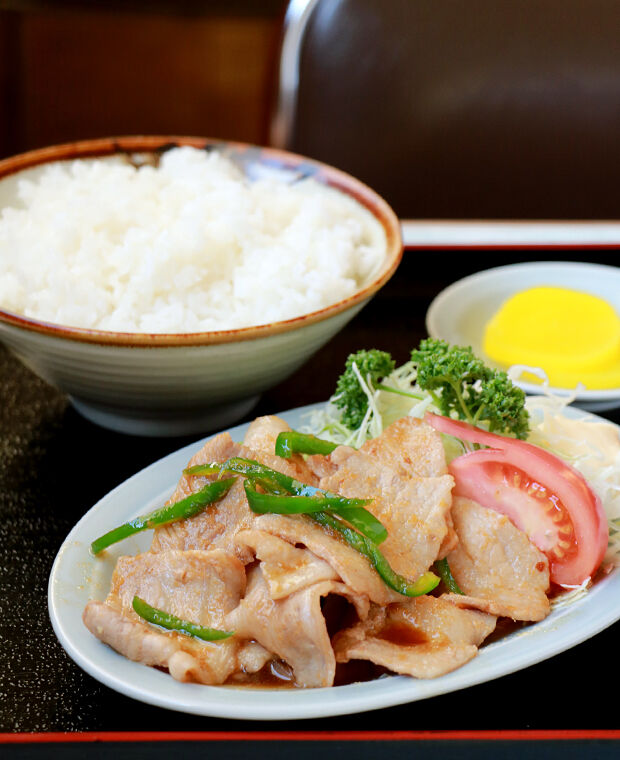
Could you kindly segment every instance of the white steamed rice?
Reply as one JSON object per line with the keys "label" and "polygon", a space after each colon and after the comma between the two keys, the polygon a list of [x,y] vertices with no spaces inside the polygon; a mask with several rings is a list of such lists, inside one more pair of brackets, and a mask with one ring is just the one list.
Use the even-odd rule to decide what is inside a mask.
{"label": "white steamed rice", "polygon": [[52,163],[34,180],[22,179],[18,185],[19,202],[3,210],[0,219],[0,306],[7,310],[61,325],[127,332],[193,332],[237,328],[283,320],[321,309],[350,295],[373,277],[384,259],[386,244],[384,229],[367,210],[347,196],[309,179],[290,184],[276,173],[250,181],[222,154],[183,147],[164,153],[158,168],[146,165],[136,168],[125,161],[96,160]]}

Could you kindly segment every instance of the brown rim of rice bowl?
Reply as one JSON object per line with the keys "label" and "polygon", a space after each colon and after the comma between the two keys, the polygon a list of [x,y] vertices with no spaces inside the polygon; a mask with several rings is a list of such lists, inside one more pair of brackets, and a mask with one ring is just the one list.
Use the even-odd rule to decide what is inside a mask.
{"label": "brown rim of rice bowl", "polygon": [[127,347],[192,346],[237,342],[262,338],[296,329],[327,319],[352,307],[376,293],[393,275],[401,261],[403,248],[398,218],[387,202],[370,188],[355,178],[330,166],[287,151],[201,137],[171,136],[127,136],[80,141],[34,150],[0,161],[0,180],[22,170],[50,162],[112,155],[116,153],[134,153],[163,150],[176,146],[189,146],[199,148],[210,146],[226,148],[241,152],[248,150],[260,151],[260,155],[275,160],[284,168],[294,168],[301,164],[317,168],[316,178],[323,183],[340,190],[368,209],[383,226],[387,241],[385,260],[380,273],[372,282],[349,297],[317,311],[286,320],[261,325],[225,330],[183,333],[152,333],[122,332],[65,326],[29,318],[0,308],[0,322],[55,337],[84,342]]}

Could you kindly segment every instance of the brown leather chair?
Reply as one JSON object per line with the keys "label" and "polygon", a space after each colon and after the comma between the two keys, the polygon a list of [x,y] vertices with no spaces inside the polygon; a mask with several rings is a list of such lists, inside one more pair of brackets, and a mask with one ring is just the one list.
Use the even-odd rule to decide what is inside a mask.
{"label": "brown leather chair", "polygon": [[387,198],[403,218],[620,219],[620,0],[294,0],[289,4],[282,47],[278,109],[272,127],[272,143],[341,167],[365,181]]}

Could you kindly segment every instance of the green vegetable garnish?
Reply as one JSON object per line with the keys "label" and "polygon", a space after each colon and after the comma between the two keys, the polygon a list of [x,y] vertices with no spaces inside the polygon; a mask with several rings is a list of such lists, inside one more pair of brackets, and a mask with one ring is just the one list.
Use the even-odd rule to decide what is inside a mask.
{"label": "green vegetable garnish", "polygon": [[137,596],[134,596],[132,606],[135,612],[142,618],[148,622],[159,626],[169,630],[173,630],[206,641],[214,641],[226,639],[235,633],[210,628],[206,628],[192,622],[181,619],[171,614],[153,607]]}
{"label": "green vegetable garnish", "polygon": [[[215,462],[192,466],[183,470],[184,474],[193,475],[209,475],[229,472],[242,475],[252,480],[261,480],[270,481],[284,489],[287,493],[303,496],[314,496],[318,495],[325,496],[327,492],[312,486],[303,483],[283,473],[273,469],[254,460],[240,457],[233,457],[222,463]],[[351,500],[332,494],[336,498],[341,499],[344,506]]]}
{"label": "green vegetable garnish", "polygon": [[[188,468],[183,472],[192,475],[205,475],[217,473],[232,472],[243,475],[248,479],[244,484],[250,507],[260,513],[298,514],[304,513],[323,526],[340,533],[348,544],[368,558],[380,576],[389,587],[401,594],[412,597],[428,593],[438,585],[440,579],[431,572],[424,573],[417,581],[413,582],[395,573],[376,545],[387,537],[386,528],[363,506],[368,500],[348,499],[300,482],[289,476],[252,460],[236,457],[221,463],[209,463]],[[262,495],[254,487],[257,483],[268,492]],[[323,505],[329,506],[329,511],[324,511]],[[320,511],[316,511],[316,506],[321,506]]]}
{"label": "green vegetable garnish", "polygon": [[288,495],[276,492],[272,488],[273,484],[268,481],[262,480],[257,481],[268,493],[261,493],[256,490],[252,482],[246,480],[244,485],[250,508],[255,512],[261,514],[273,513],[278,514],[311,514],[320,511],[325,511],[336,514],[377,545],[387,538],[387,532],[383,524],[362,506],[371,500],[350,499],[325,493],[325,495],[307,496]]}
{"label": "green vegetable garnish", "polygon": [[334,517],[323,512],[318,512],[310,515],[316,522],[341,534],[349,545],[368,558],[372,565],[383,580],[390,588],[407,597],[413,597],[426,594],[433,590],[439,583],[439,578],[431,572],[423,573],[414,583],[398,574],[393,570],[384,556],[373,542],[350,528]]}
{"label": "green vegetable garnish", "polygon": [[[321,525],[339,533],[350,546],[367,557],[380,576],[389,587],[401,594],[411,597],[428,593],[438,585],[440,579],[431,572],[425,573],[414,583],[395,572],[378,548],[379,539],[373,540],[374,525],[372,521],[380,527],[380,540],[387,538],[387,531],[381,523],[363,508],[349,506],[343,507],[341,503],[335,510],[333,499],[341,502],[344,498],[308,486],[303,487],[314,491],[314,496],[284,496],[279,493],[260,494],[246,481],[245,486],[251,508],[253,498],[259,512],[263,510],[289,514],[293,513],[295,501],[299,501],[298,513],[303,512]],[[323,501],[331,507],[330,511],[318,511],[312,508]],[[269,491],[271,480],[262,478],[259,483]],[[356,531],[338,518],[342,518],[355,527]],[[276,489],[281,488],[281,483],[275,483]],[[348,502],[357,501],[352,499]]]}
{"label": "green vegetable garnish", "polygon": [[368,396],[360,380],[371,389],[394,370],[396,364],[389,353],[375,349],[357,351],[348,357],[345,366],[345,370],[338,380],[333,402],[336,407],[343,410],[341,418],[343,423],[351,429],[356,429],[361,425],[368,410]]}
{"label": "green vegetable garnish", "polygon": [[436,406],[442,415],[463,420],[475,426],[485,422],[488,431],[512,435],[525,440],[529,431],[529,416],[525,406],[525,393],[513,384],[505,372],[491,369],[480,359],[473,354],[471,347],[452,346],[441,340],[429,338],[421,341],[419,349],[412,351],[411,358],[417,366],[417,385],[430,393]]}
{"label": "green vegetable garnish", "polygon": [[[349,503],[348,508],[355,512],[358,508],[368,504],[371,500],[353,499],[347,499],[325,495],[308,496],[288,495],[269,493],[261,493],[256,490],[250,480],[245,480],[244,485],[250,507],[254,512],[262,514],[270,513],[285,514],[305,514],[323,510],[331,510],[339,512],[344,508],[342,503]],[[259,483],[264,487],[268,487],[268,482],[260,479]]]}
{"label": "green vegetable garnish", "polygon": [[277,437],[275,447],[275,454],[284,458],[290,458],[293,453],[297,453],[327,455],[331,453],[338,445],[310,434],[305,434],[295,431],[287,431],[280,433]]}
{"label": "green vegetable garnish", "polygon": [[91,545],[91,551],[96,555],[111,545],[141,531],[195,516],[207,506],[223,497],[233,484],[235,478],[223,480],[218,480],[208,484],[198,491],[179,501],[156,510],[146,515],[138,517],[112,530],[93,541]]}
{"label": "green vegetable garnish", "polygon": [[447,559],[445,558],[436,561],[434,564],[434,568],[448,590],[453,593],[463,595],[464,593],[460,588],[453,575],[449,566]]}
{"label": "green vegetable garnish", "polygon": [[[258,499],[262,495],[254,490],[258,497],[249,497],[250,507],[254,503],[257,507],[256,511],[288,514],[312,512],[313,500],[323,500],[321,508],[326,508],[339,514],[376,543],[381,543],[387,536],[387,531],[380,521],[364,508],[371,500],[350,499],[303,483],[285,474],[249,459],[234,457],[223,463],[209,463],[188,468],[183,473],[193,475],[206,475],[229,472],[243,475],[253,483],[257,483],[270,492],[273,501]],[[301,497],[310,501],[302,501],[297,504],[290,502],[291,497]],[[279,496],[290,500],[280,502],[275,499]],[[267,509],[269,502],[274,508]]]}
{"label": "green vegetable garnish", "polygon": [[344,372],[338,380],[335,392],[324,410],[313,415],[313,432],[338,444],[362,446],[364,441],[377,436],[394,421],[409,414],[421,418],[426,411],[435,411],[442,415],[463,420],[489,431],[526,439],[529,431],[529,416],[525,406],[526,394],[513,384],[507,373],[487,367],[482,360],[475,356],[470,347],[451,346],[444,341],[430,338],[421,341],[420,346],[411,352],[411,360],[397,367],[388,353],[375,349],[363,350],[349,356]]}

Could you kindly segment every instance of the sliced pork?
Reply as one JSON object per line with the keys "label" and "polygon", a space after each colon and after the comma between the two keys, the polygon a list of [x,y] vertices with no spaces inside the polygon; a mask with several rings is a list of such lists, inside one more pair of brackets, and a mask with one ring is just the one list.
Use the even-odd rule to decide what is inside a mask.
{"label": "sliced pork", "polygon": [[440,598],[423,596],[385,607],[373,607],[368,618],[337,634],[333,642],[337,662],[347,662],[354,659],[367,660],[395,672],[421,678],[434,678],[454,670],[472,659],[477,653],[478,646],[495,628],[496,618],[481,612],[461,609]]}
{"label": "sliced pork", "polygon": [[223,683],[237,667],[236,646],[228,640],[217,643],[200,642],[196,639],[174,633],[162,633],[147,624],[131,619],[113,607],[103,603],[90,601],[83,612],[83,620],[87,628],[98,638],[129,659],[146,665],[166,668],[172,677],[179,681],[215,685]]}
{"label": "sliced pork", "polygon": [[[422,420],[409,417],[404,417],[389,425],[378,438],[365,442],[361,449],[366,453],[376,458],[383,465],[397,469],[400,475],[420,477],[436,477],[444,475],[448,472],[444,447],[440,436],[435,429]],[[446,516],[447,532],[438,551],[438,558],[443,558],[458,544],[458,538],[454,529],[450,512]]]}
{"label": "sliced pork", "polygon": [[[410,417],[404,417],[391,424],[377,438],[366,441],[360,449],[363,453],[373,458],[380,464],[388,467],[404,477],[435,477],[444,475],[448,472],[444,448],[440,436],[437,431],[422,420]],[[308,457],[307,462],[319,479],[333,475],[338,470],[338,462],[331,456],[315,456]]]}
{"label": "sliced pork", "polygon": [[[189,461],[187,467],[215,462],[221,463],[232,457],[239,455],[240,445],[234,442],[229,433],[225,432],[210,438],[196,454]],[[174,492],[166,504],[175,503],[203,487],[217,476],[200,477],[182,474]]]}
{"label": "sliced pork", "polygon": [[[497,615],[520,620],[541,620],[549,611],[549,573],[547,560],[507,518],[466,499],[452,499],[453,480],[447,470],[441,436],[423,421],[404,417],[358,450],[339,445],[329,456],[279,458],[275,453],[276,436],[290,427],[276,416],[255,419],[241,444],[225,433],[211,438],[189,462],[190,466],[240,457],[254,460],[300,481],[346,497],[371,499],[368,509],[385,525],[389,536],[379,547],[394,571],[414,581],[444,555],[463,593],[407,599],[389,588],[366,557],[350,546],[339,533],[323,528],[307,515],[254,514],[249,507],[241,475],[222,499],[192,518],[156,528],[150,552],[118,560],[106,602],[89,602],[84,612],[84,623],[98,638],[134,661],[168,669],[175,679],[209,684],[263,682],[266,673],[302,687],[332,686],[337,664],[362,659],[384,669],[421,678],[433,678],[454,670],[474,657],[481,642],[494,630]],[[149,625],[132,610],[133,596],[139,596],[151,606],[203,626],[236,632],[231,638],[213,643]],[[169,504],[184,498],[217,477],[182,475]]]}
{"label": "sliced pork", "polygon": [[550,608],[547,592],[549,588],[549,571],[547,558],[529,540],[526,534],[520,530],[504,515],[483,507],[471,500],[459,497],[454,500],[452,512],[455,528],[459,538],[459,544],[447,557],[451,571],[460,588],[468,596],[450,595],[452,603],[465,607],[475,607],[499,616],[509,617],[515,620],[538,621],[547,616]]}
{"label": "sliced pork", "polygon": [[250,448],[274,453],[277,438],[280,433],[290,431],[290,426],[281,418],[275,415],[269,415],[256,418],[250,424],[244,438],[244,444]]}
{"label": "sliced pork", "polygon": [[238,605],[245,588],[245,573],[243,565],[233,557],[217,550],[208,552],[201,551],[149,553],[119,559],[113,575],[111,590],[105,602],[89,602],[83,614],[84,623],[94,635],[130,659],[146,664],[167,667],[173,677],[183,681],[192,680],[208,684],[222,684],[237,667],[237,652],[240,643],[233,638],[211,643],[172,632],[163,633],[145,623],[132,609],[133,596],[138,596],[152,606],[182,619],[197,623],[201,626],[222,629],[225,615]]}
{"label": "sliced pork", "polygon": [[[182,550],[219,548],[238,557],[245,564],[253,559],[252,551],[246,546],[235,541],[238,531],[252,529],[256,516],[249,508],[245,494],[242,477],[238,477],[237,481],[223,498],[194,517],[157,528],[154,532],[151,551],[156,552],[172,550]],[[262,417],[253,422],[245,438],[258,446],[266,446],[258,449],[234,443],[227,433],[221,434],[207,441],[200,451],[190,460],[188,466],[213,462],[223,463],[231,457],[240,457],[253,460],[300,480],[317,482],[315,477],[306,466],[302,457],[288,459],[280,458],[273,453],[276,435],[282,429],[291,429],[277,417]],[[172,503],[200,489],[217,475],[207,477],[183,475],[174,494],[168,503]]]}
{"label": "sliced pork", "polygon": [[350,546],[337,534],[333,535],[306,516],[288,516],[273,514],[266,514],[257,518],[255,525],[257,529],[278,536],[293,545],[302,545],[331,566],[346,585],[355,593],[366,596],[370,600],[381,605],[396,601],[402,597],[389,588],[371,565],[368,559]]}
{"label": "sliced pork", "polygon": [[251,561],[253,554],[248,548],[235,543],[235,537],[238,532],[252,527],[256,516],[249,508],[245,494],[242,478],[238,478],[224,497],[214,504],[207,506],[203,512],[192,518],[172,523],[155,529],[151,547],[151,551],[156,553],[174,550],[197,550],[220,549],[235,556],[244,564]]}
{"label": "sliced pork", "polygon": [[260,530],[246,530],[238,533],[235,538],[236,542],[251,548],[261,563],[261,569],[271,597],[277,599],[283,598],[295,592],[319,582],[327,580],[341,580],[335,570],[326,562],[315,555],[307,549],[296,547],[279,537]]}
{"label": "sliced pork", "polygon": [[[174,550],[206,550],[212,548],[219,548],[231,553],[237,550],[232,540],[240,524],[250,527],[253,516],[248,508],[242,484],[238,481],[221,500],[214,505],[208,507],[196,517],[155,528],[151,548],[152,553]],[[222,463],[231,457],[238,456],[241,446],[233,441],[228,433],[222,433],[208,440],[202,448],[189,460],[188,467],[215,462]],[[182,474],[174,493],[167,503],[174,503],[201,489],[218,475],[203,477]],[[248,552],[241,552],[239,557],[240,561],[249,560],[250,556]]]}
{"label": "sliced pork", "polygon": [[349,497],[366,498],[372,499],[372,503],[366,507],[385,525],[389,536],[381,545],[381,551],[395,571],[413,580],[428,569],[439,555],[439,551],[448,533],[448,516],[452,501],[451,493],[455,481],[448,475],[421,478],[407,476],[379,461],[362,450],[356,451],[347,447],[339,447],[331,455],[332,462],[337,465],[336,473],[320,480],[320,487]]}
{"label": "sliced pork", "polygon": [[440,436],[435,429],[422,420],[410,417],[403,417],[386,428],[381,435],[364,443],[361,449],[364,453],[374,458],[379,463],[397,471],[400,476],[437,477],[448,473],[444,447]]}
{"label": "sliced pork", "polygon": [[[318,479],[306,462],[303,456],[294,453],[290,458],[284,459],[275,456],[275,447],[277,438],[280,433],[290,431],[290,426],[282,419],[274,415],[258,417],[251,423],[244,438],[244,446],[252,450],[270,455],[274,457],[270,466],[294,477],[304,483],[311,485],[318,485]],[[265,460],[261,459],[262,464],[269,464]]]}
{"label": "sliced pork", "polygon": [[238,660],[239,670],[245,674],[251,674],[258,673],[268,662],[272,660],[274,656],[271,652],[255,641],[246,641],[240,648],[238,654]]}
{"label": "sliced pork", "polygon": [[248,586],[246,595],[238,607],[226,616],[226,626],[235,630],[238,637],[255,640],[286,662],[293,670],[297,685],[307,687],[332,686],[335,674],[335,659],[321,605],[321,598],[333,595],[343,597],[352,603],[360,617],[364,617],[368,610],[367,598],[355,594],[343,584],[333,581],[324,581],[305,588],[279,600],[272,600],[260,566],[256,566],[248,574]]}

